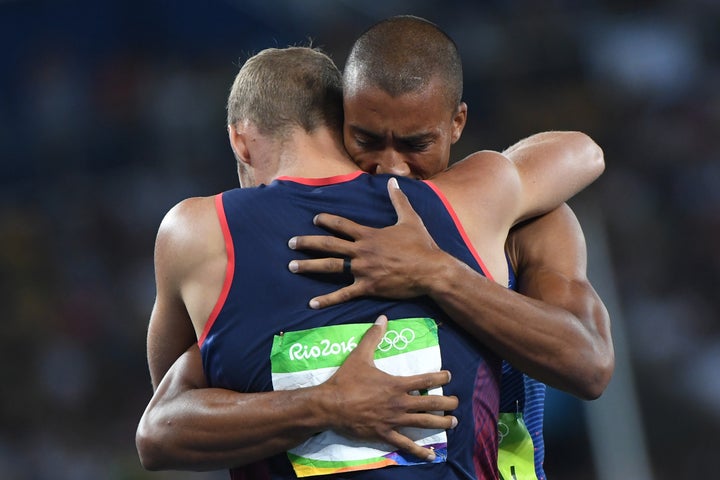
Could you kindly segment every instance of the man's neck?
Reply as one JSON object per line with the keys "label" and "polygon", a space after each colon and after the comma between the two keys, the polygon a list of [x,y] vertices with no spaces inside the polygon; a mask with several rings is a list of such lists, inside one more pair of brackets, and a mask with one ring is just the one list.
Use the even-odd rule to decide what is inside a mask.
{"label": "man's neck", "polygon": [[322,178],[348,174],[358,170],[357,166],[350,158],[344,148],[340,135],[334,134],[328,129],[323,127],[310,134],[299,130],[294,133],[280,146],[278,168],[272,179],[283,176],[310,178]]}

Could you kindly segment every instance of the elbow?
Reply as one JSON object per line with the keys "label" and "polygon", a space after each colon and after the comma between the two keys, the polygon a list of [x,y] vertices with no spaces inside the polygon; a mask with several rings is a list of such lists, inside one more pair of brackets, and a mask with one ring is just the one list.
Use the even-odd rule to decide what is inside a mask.
{"label": "elbow", "polygon": [[150,471],[155,471],[169,469],[170,467],[165,457],[163,448],[162,447],[164,442],[153,433],[153,429],[148,425],[146,419],[143,417],[136,432],[135,442],[140,462],[143,468]]}
{"label": "elbow", "polygon": [[597,336],[595,337],[594,346],[591,350],[592,353],[588,360],[589,370],[586,377],[590,380],[586,382],[585,400],[594,400],[600,397],[609,384],[613,375],[615,366],[615,361],[614,348],[610,331],[610,319],[607,310],[601,301],[597,301],[593,310],[593,322],[596,328]]}
{"label": "elbow", "polygon": [[592,146],[589,147],[591,151],[592,162],[598,177],[603,174],[605,170],[605,166],[604,153],[601,147],[591,140]]}
{"label": "elbow", "polygon": [[560,138],[564,145],[571,146],[570,150],[572,161],[582,169],[583,175],[583,179],[588,182],[594,181],[601,176],[605,169],[604,153],[602,149],[591,137],[584,133],[579,131],[565,131],[560,134]]}
{"label": "elbow", "polygon": [[587,158],[591,167],[591,169],[596,179],[604,172],[605,168],[604,152],[600,146],[590,137],[588,135],[581,132],[575,132],[579,138],[579,142],[583,145],[582,150],[585,154],[585,158]]}
{"label": "elbow", "polygon": [[596,360],[589,363],[590,368],[581,384],[579,389],[575,395],[582,399],[590,401],[598,399],[604,392],[609,384],[614,371],[614,356],[613,352],[606,352],[602,354],[598,354]]}

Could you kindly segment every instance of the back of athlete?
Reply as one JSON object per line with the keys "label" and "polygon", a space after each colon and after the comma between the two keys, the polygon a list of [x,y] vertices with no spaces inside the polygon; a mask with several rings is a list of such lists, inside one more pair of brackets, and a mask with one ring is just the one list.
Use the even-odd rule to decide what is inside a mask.
{"label": "back of athlete", "polygon": [[[442,311],[426,297],[402,302],[367,297],[318,311],[308,308],[308,299],[336,289],[352,280],[347,276],[298,276],[287,271],[287,264],[299,254],[286,246],[287,239],[301,232],[307,234],[325,233],[311,224],[312,217],[319,212],[335,213],[364,224],[380,227],[395,223],[396,216],[387,196],[387,176],[358,173],[349,176],[321,179],[282,178],[260,188],[229,190],[216,199],[221,224],[225,232],[226,247],[233,261],[229,266],[222,295],[199,340],[205,373],[211,386],[246,392],[270,391],[281,376],[273,348],[299,332],[337,328],[350,324],[371,324],[378,315],[385,314],[391,321],[399,319],[431,319],[436,326],[441,367],[452,372],[452,381],[443,388],[443,395],[457,395],[460,407],[452,412],[458,419],[458,427],[447,432],[447,453],[440,449],[437,463],[423,463],[415,459],[400,458],[396,464],[414,463],[410,466],[332,473],[325,478],[420,479],[456,479],[497,478],[497,414],[499,402],[500,360],[456,327]],[[463,238],[462,230],[436,193],[426,183],[400,178],[399,183],[440,248],[453,254],[483,274],[482,262]],[[276,479],[297,478],[298,464],[295,472],[287,454],[282,454],[251,466],[232,470],[233,478],[261,478]],[[289,357],[318,362],[318,366],[324,365],[325,353],[336,353],[349,347],[348,337],[334,342],[326,339],[324,349],[299,344]],[[315,474],[327,465],[316,461],[310,471]],[[416,340],[413,333],[401,339],[400,343]]]}

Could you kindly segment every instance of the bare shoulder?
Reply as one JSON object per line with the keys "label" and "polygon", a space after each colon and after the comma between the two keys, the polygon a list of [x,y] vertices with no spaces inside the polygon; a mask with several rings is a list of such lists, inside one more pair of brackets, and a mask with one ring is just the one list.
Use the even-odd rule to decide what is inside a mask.
{"label": "bare shoulder", "polygon": [[433,181],[437,183],[458,182],[465,184],[478,184],[489,180],[489,176],[494,177],[509,169],[514,169],[514,166],[508,157],[499,152],[487,150],[483,150],[474,153],[453,164],[446,170],[433,177]]}
{"label": "bare shoulder", "polygon": [[201,221],[207,216],[215,211],[214,201],[214,197],[191,197],[183,200],[171,208],[167,213],[163,219],[160,228],[161,232],[167,231],[171,232],[179,227],[187,226],[197,221]]}
{"label": "bare shoulder", "polygon": [[214,225],[217,220],[214,197],[191,197],[180,202],[170,209],[163,219],[160,226],[158,234],[159,237],[167,237],[179,240],[185,237],[191,236],[195,232],[204,230],[209,225]]}
{"label": "bare shoulder", "polygon": [[189,268],[195,263],[200,261],[213,246],[223,247],[222,233],[216,211],[213,197],[193,197],[182,201],[169,210],[162,221],[157,235],[155,251],[156,261],[166,261],[176,263],[177,267],[185,266]]}
{"label": "bare shoulder", "polygon": [[516,167],[510,159],[501,153],[494,151],[485,150],[473,153],[453,165],[445,171],[430,179],[441,190],[456,209],[467,207],[471,208],[472,216],[480,215],[487,220],[484,228],[491,228],[497,232],[506,232],[516,220],[517,203],[520,196],[520,182]]}
{"label": "bare shoulder", "polygon": [[462,194],[469,193],[477,193],[488,189],[492,190],[494,185],[505,185],[517,176],[515,166],[509,158],[499,152],[488,150],[482,150],[471,154],[452,165],[446,170],[433,177],[432,181],[445,191],[457,191]]}

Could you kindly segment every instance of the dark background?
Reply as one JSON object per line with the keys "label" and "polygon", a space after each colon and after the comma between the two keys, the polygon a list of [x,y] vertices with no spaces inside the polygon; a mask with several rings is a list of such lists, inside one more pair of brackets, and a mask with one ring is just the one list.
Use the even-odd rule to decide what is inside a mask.
{"label": "dark background", "polygon": [[606,174],[573,202],[585,227],[591,255],[590,275],[612,312],[619,366],[608,393],[590,404],[551,391],[546,419],[548,450],[546,465],[551,479],[711,478],[720,435],[720,294],[720,3],[715,0],[663,1],[558,0],[416,1],[353,2],[349,0],[267,1],[5,0],[0,2],[0,313],[2,324],[0,363],[0,474],[4,479],[100,479],[225,478],[225,474],[146,473],[140,467],[134,447],[134,429],[151,392],[144,356],[146,326],[154,295],[152,256],[155,232],[166,210],[185,197],[214,194],[238,184],[225,132],[225,98],[238,67],[248,55],[267,47],[309,43],[327,50],[341,68],[352,41],[373,22],[396,13],[414,13],[436,22],[457,41],[464,60],[469,122],[453,158],[481,148],[501,150],[523,137],[541,130],[581,130],[591,135],[605,150]]}

